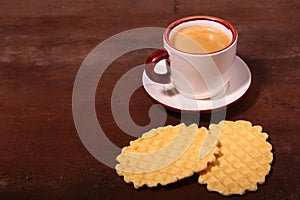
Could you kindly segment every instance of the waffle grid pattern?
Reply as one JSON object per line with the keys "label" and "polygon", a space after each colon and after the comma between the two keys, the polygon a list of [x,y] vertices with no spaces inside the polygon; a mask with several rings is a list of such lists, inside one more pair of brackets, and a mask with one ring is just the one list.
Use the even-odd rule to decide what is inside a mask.
{"label": "waffle grid pattern", "polygon": [[[122,155],[124,152],[147,153],[154,152],[159,150],[166,145],[173,141],[180,128],[189,128],[182,124],[177,126],[168,126],[161,128],[156,129],[144,134],[142,137],[134,141],[130,142],[130,146],[124,147],[121,154],[116,159],[121,163],[116,166],[116,170],[119,176],[123,176],[126,183],[133,183],[134,187],[138,188],[144,185],[151,187],[157,186],[159,184],[164,185],[175,182],[186,177],[192,176],[194,172],[198,172],[206,168],[207,168],[208,163],[215,161],[215,155],[218,151],[218,147],[215,147],[202,159],[199,158],[199,153],[204,139],[208,133],[207,129],[203,128],[196,128],[196,133],[192,143],[186,151],[176,160],[171,164],[159,170],[141,173],[137,173],[127,172],[123,170],[128,166],[129,163],[123,162]],[[140,162],[146,162],[146,165],[151,165],[160,161],[158,160],[147,160],[149,161],[141,160],[136,160],[136,164],[135,162],[134,165],[145,165],[145,163],[141,164]],[[180,149],[182,145],[186,141],[182,141],[182,144],[178,144],[177,147]],[[165,154],[166,158],[169,156]]]}
{"label": "waffle grid pattern", "polygon": [[220,152],[215,163],[209,165],[207,169],[201,172],[200,171],[199,184],[207,184],[207,189],[211,191],[216,191],[224,195],[239,194],[244,194],[246,190],[253,191],[257,190],[257,183],[261,184],[265,182],[265,177],[269,172],[271,167],[270,165],[273,159],[272,148],[271,144],[265,141],[268,136],[266,133],[262,133],[262,127],[258,126],[252,126],[251,122],[243,121],[232,122],[228,121],[224,121],[216,125],[210,125],[210,131],[222,131],[219,140],[219,147]]}

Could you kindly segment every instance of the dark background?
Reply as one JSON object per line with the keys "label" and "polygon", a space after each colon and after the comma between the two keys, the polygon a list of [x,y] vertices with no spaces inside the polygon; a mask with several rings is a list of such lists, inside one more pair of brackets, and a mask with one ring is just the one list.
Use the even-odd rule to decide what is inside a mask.
{"label": "dark background", "polygon": [[[270,136],[269,140],[273,146],[274,159],[271,172],[265,184],[259,187],[258,192],[249,192],[241,197],[235,196],[231,199],[270,199],[277,200],[288,199],[300,199],[299,168],[300,150],[299,121],[300,29],[300,4],[298,0],[280,1],[245,1],[222,0],[212,1],[205,0],[174,1],[170,0],[156,1],[152,0],[144,1],[131,0],[117,1],[108,0],[98,1],[63,1],[53,0],[45,1],[31,0],[21,1],[0,1],[0,199],[127,199],[224,199],[218,194],[207,191],[205,186],[197,184],[197,175],[167,186],[150,189],[144,187],[138,190],[127,184],[114,171],[97,160],[85,149],[77,133],[72,116],[72,90],[77,71],[85,58],[94,47],[109,37],[126,30],[142,27],[165,27],[176,19],[191,15],[210,15],[223,18],[231,22],[238,29],[239,35],[237,54],[248,64],[253,76],[253,82],[247,94],[238,103],[227,109],[226,119],[230,120],[245,119],[262,126]],[[111,93],[118,79],[130,69],[144,62],[153,49],[145,49],[128,53],[113,62],[100,80],[96,95],[96,110],[99,123],[109,138],[121,148],[134,138],[126,134],[117,126],[112,115],[110,104]],[[130,111],[132,119],[140,126],[146,126],[150,121],[148,110],[154,103],[141,86],[133,95],[130,102]],[[166,124],[174,125],[180,123],[180,114],[168,110]],[[201,115],[200,124],[208,127],[210,114]]]}

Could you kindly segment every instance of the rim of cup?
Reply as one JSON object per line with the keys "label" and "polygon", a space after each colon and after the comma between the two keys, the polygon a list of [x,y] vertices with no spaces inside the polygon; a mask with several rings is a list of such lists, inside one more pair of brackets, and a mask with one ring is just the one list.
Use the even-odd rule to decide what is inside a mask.
{"label": "rim of cup", "polygon": [[[225,20],[217,17],[212,16],[200,15],[198,16],[190,16],[179,19],[170,24],[166,29],[164,33],[164,37],[163,37],[169,47],[181,53],[191,55],[212,55],[220,53],[227,50],[228,49],[235,44],[237,40],[238,34],[236,30],[232,24]],[[224,48],[217,51],[205,53],[191,53],[183,51],[178,49],[173,46],[169,39],[169,36],[172,30],[179,25],[186,22],[192,21],[196,21],[197,20],[203,20],[210,21],[218,23],[222,25],[229,30],[232,34],[232,36],[230,44]]]}

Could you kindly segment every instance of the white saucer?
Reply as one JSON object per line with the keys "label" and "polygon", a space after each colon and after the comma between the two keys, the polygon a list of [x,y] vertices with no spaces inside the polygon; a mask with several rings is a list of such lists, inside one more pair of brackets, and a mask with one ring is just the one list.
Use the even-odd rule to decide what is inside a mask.
{"label": "white saucer", "polygon": [[245,94],[249,87],[251,83],[251,73],[247,65],[240,57],[236,56],[232,71],[232,76],[224,95],[217,95],[211,99],[197,100],[188,98],[178,93],[174,87],[172,83],[166,84],[161,84],[154,82],[146,75],[144,70],[142,78],[144,88],[149,95],[156,101],[169,109],[177,111],[196,111],[205,112],[221,108],[233,103],[239,99]]}

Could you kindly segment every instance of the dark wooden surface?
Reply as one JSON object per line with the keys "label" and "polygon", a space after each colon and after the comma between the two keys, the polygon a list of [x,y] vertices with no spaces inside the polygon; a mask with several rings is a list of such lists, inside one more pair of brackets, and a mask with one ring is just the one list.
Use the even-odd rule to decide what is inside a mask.
{"label": "dark wooden surface", "polygon": [[[269,133],[274,155],[272,170],[265,184],[259,187],[258,192],[249,192],[241,197],[233,195],[232,199],[268,199],[279,200],[286,199],[295,200],[300,198],[299,170],[300,158],[299,112],[300,42],[300,4],[298,0],[250,1],[225,1],[221,0],[213,1],[204,0],[176,1],[169,0],[159,1],[150,0],[146,1],[129,0],[119,1],[106,0],[100,1],[59,1],[55,0],[47,1],[30,0],[22,1],[0,1],[0,152],[0,199],[175,199],[224,199],[219,194],[206,191],[205,186],[198,185],[196,175],[171,185],[152,189],[144,188],[137,190],[117,176],[114,170],[98,161],[86,150],[77,133],[72,116],[72,91],[75,78],[80,65],[92,49],[107,38],[123,31],[141,27],[165,27],[174,20],[191,15],[211,15],[223,18],[231,22],[237,29],[239,33],[238,53],[250,67],[253,77],[253,82],[249,91],[240,102],[227,109],[226,119],[232,120],[243,119],[262,125],[265,131]],[[107,69],[98,86],[96,96],[96,109],[98,120],[106,134],[119,147],[125,146],[133,137],[126,135],[115,122],[110,107],[110,100],[113,88],[120,77],[133,67],[143,63],[153,49],[146,49],[132,52],[122,56]],[[141,87],[133,95],[129,105],[132,119],[141,126],[147,125],[150,121],[148,114],[149,107],[154,103]],[[168,111],[166,124],[176,124],[180,122],[180,114]],[[208,126],[210,114],[201,115],[200,124]]]}

